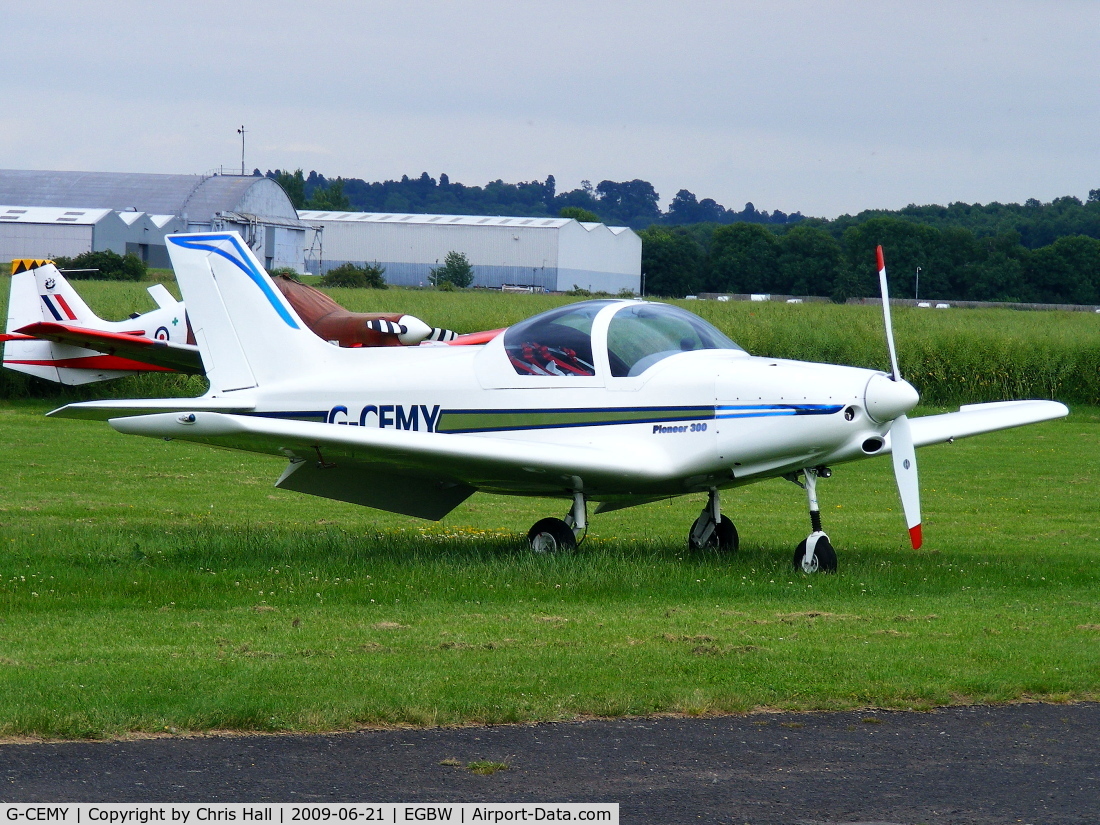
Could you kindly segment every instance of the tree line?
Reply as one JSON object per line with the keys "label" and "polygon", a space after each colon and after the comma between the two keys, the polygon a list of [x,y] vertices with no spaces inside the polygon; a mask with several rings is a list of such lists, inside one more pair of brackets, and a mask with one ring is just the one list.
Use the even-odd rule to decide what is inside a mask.
{"label": "tree line", "polygon": [[1017,229],[981,235],[964,226],[934,226],[899,217],[871,217],[858,222],[808,220],[780,231],[763,225],[744,223],[722,226],[711,224],[677,227],[653,225],[642,230],[642,263],[646,294],[679,297],[701,291],[828,296],[840,302],[853,297],[873,297],[879,294],[874,250],[878,244],[884,247],[892,297],[963,300],[1084,304],[1100,304],[1100,239],[1083,234],[1068,234],[1034,250],[1024,245]]}
{"label": "tree line", "polygon": [[751,202],[739,211],[727,209],[710,198],[699,199],[687,190],[680,190],[667,211],[661,211],[659,194],[650,182],[638,179],[620,182],[605,180],[594,186],[586,180],[578,188],[558,193],[553,174],[542,181],[506,183],[499,179],[482,186],[469,186],[450,180],[448,175],[442,173],[437,180],[424,172],[419,177],[370,183],[356,178],[327,178],[313,170],[306,175],[299,171],[269,170],[265,175],[281,184],[297,209],[407,213],[506,215],[524,217],[559,217],[564,209],[577,210],[599,222],[639,229],[655,223],[675,225],[708,221],[725,224],[742,221],[782,225],[803,220],[801,214],[788,215],[781,211],[758,211]]}

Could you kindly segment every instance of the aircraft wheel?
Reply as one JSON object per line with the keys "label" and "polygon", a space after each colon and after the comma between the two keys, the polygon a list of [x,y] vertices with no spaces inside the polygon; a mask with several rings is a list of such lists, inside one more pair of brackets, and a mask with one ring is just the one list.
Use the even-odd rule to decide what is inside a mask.
{"label": "aircraft wheel", "polygon": [[576,548],[577,542],[572,529],[563,520],[551,517],[540,520],[529,530],[528,537],[532,550],[539,554],[546,554],[572,550]]}
{"label": "aircraft wheel", "polygon": [[694,550],[709,548],[715,548],[724,553],[735,553],[739,546],[739,537],[735,526],[731,519],[725,517],[716,525],[715,529],[705,543],[699,545],[693,538],[696,534],[701,520],[710,516],[700,516],[693,524],[689,536],[689,547]]}
{"label": "aircraft wheel", "polygon": [[804,571],[803,560],[805,556],[807,540],[800,542],[793,555],[793,565],[796,570],[807,572],[820,572],[831,573],[837,570],[837,555],[827,536],[821,535],[816,543],[811,561],[811,571]]}

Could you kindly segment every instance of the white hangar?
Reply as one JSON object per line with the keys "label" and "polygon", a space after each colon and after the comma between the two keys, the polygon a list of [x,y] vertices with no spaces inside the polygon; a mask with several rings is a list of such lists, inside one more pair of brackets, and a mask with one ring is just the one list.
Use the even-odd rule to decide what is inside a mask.
{"label": "white hangar", "polygon": [[[15,170],[0,170],[0,204],[10,204],[0,208],[0,248],[7,250],[1,257],[41,257],[111,249],[122,254],[133,251],[153,266],[169,266],[163,235],[176,231],[237,230],[268,267],[290,267],[302,272],[308,225],[300,221],[286,192],[276,182],[259,176],[193,175]],[[32,208],[51,208],[62,213],[51,217]],[[74,230],[77,225],[93,227],[80,233]],[[116,214],[115,219],[99,214],[105,210]],[[37,224],[32,212],[42,218]]]}
{"label": "white hangar", "polygon": [[591,291],[640,292],[641,238],[628,227],[609,227],[600,223],[581,223],[572,219],[413,214],[301,211],[298,217],[314,227],[305,253],[305,268],[318,275],[344,263],[378,263],[385,267],[385,278],[389,284],[410,286],[427,285],[429,270],[442,264],[448,252],[463,252],[474,268],[474,286],[498,288],[505,285],[530,286],[551,291],[568,291],[577,286]]}
{"label": "white hangar", "polygon": [[122,254],[133,252],[151,263],[148,248],[151,228],[153,237],[163,237],[164,228],[175,221],[172,217],[135,212],[120,213],[109,209],[70,209],[58,207],[0,206],[0,262],[19,258],[49,258],[63,256],[72,257],[88,251],[110,250]]}

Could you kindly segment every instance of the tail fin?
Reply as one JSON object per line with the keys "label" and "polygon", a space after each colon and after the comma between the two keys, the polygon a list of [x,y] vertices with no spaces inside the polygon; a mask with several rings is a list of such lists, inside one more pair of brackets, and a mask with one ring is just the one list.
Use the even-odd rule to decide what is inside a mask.
{"label": "tail fin", "polygon": [[99,353],[84,349],[19,335],[17,331],[31,324],[46,322],[73,323],[94,326],[102,322],[52,263],[48,262],[36,268],[23,270],[11,276],[6,333],[13,337],[4,344],[4,367],[57,383],[76,385],[115,378],[130,373],[87,365],[89,357],[95,359]]}
{"label": "tail fin", "polygon": [[236,232],[167,235],[168,249],[210,384],[210,394],[247,389],[305,373],[328,360],[333,348],[311,332],[274,284],[252,252]]}
{"label": "tail fin", "polygon": [[21,271],[11,276],[11,281],[6,332],[12,333],[23,327],[33,323],[53,321],[63,323],[79,322],[85,326],[100,320],[51,261],[37,268]]}
{"label": "tail fin", "polygon": [[44,310],[38,295],[33,271],[24,271],[11,276],[7,320],[5,331],[10,334],[25,326],[46,320],[43,314]]}
{"label": "tail fin", "polygon": [[77,322],[90,327],[101,320],[88,306],[55,265],[51,263],[44,266],[31,270],[36,286],[38,298],[41,304],[41,315],[33,319],[65,323]]}

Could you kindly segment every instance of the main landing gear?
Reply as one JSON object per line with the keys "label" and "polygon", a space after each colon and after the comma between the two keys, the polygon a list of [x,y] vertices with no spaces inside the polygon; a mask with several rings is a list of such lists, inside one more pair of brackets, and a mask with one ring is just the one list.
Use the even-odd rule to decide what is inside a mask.
{"label": "main landing gear", "polygon": [[536,553],[547,554],[575,549],[587,530],[586,499],[582,492],[575,492],[573,504],[569,514],[564,519],[552,518],[541,519],[529,530],[528,537],[532,550]]}
{"label": "main landing gear", "polygon": [[710,489],[708,501],[693,524],[688,537],[689,548],[693,550],[708,548],[715,548],[723,552],[732,554],[737,551],[739,543],[738,533],[731,519],[722,516],[718,489]]}
{"label": "main landing gear", "polygon": [[793,474],[789,478],[807,491],[812,533],[797,546],[793,558],[793,567],[806,573],[823,572],[835,572],[837,568],[837,555],[829,539],[822,529],[822,524],[816,492],[816,483],[818,478],[827,478],[831,476],[831,470],[826,467],[804,468],[804,482],[799,482],[797,476]]}

